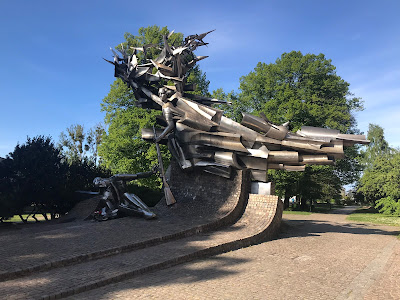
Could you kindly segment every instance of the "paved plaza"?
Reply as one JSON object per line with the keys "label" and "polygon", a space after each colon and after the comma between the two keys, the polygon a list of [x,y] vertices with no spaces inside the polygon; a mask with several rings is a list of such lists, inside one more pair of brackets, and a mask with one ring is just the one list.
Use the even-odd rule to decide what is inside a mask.
{"label": "paved plaza", "polygon": [[[71,296],[66,299],[400,299],[400,240],[396,238],[399,228],[395,227],[360,224],[346,220],[347,214],[354,209],[350,207],[330,214],[290,215],[284,214],[282,229],[277,239],[253,246],[160,270],[142,273],[126,280],[96,288]],[[60,242],[60,251],[77,251],[78,244],[74,245],[74,236],[89,236],[99,229],[104,240],[122,233],[115,231],[114,225],[124,226],[125,234],[129,234],[128,225],[134,225],[132,219],[126,218],[118,220],[100,223],[71,223],[47,226],[30,226],[25,229],[7,229],[0,233],[3,261],[0,265],[3,269],[7,267],[3,263],[11,256],[17,262],[29,265],[29,261],[41,261],[55,259],[43,246],[42,252],[35,249],[29,254],[29,241],[23,245],[23,241],[17,245],[25,248],[25,254],[13,255],[15,245],[9,243],[29,233],[34,234],[40,239],[47,238],[51,243],[52,251],[57,248],[56,238],[70,242],[68,246]],[[66,286],[82,275],[88,277],[107,274],[109,263],[118,268],[127,268],[132,264],[139,264],[148,259],[157,251],[163,252],[159,245],[152,248],[146,248],[136,251],[136,261],[132,261],[129,253],[112,256],[108,262],[103,259],[96,260],[97,269],[93,269],[93,273],[79,274],[79,266],[83,264],[67,267],[0,282],[0,298],[9,299],[28,299],[27,295],[37,298],[45,297],[49,285],[59,279],[50,274],[57,270]],[[171,250],[178,252],[187,250],[189,243],[179,243],[179,239]],[[88,240],[88,244],[93,243],[94,247],[100,242]],[[66,268],[77,268],[72,274]],[[214,236],[209,234],[208,238],[212,240]],[[63,232],[65,236],[57,235]]]}
{"label": "paved plaza", "polygon": [[[347,214],[313,214],[311,215],[284,215],[284,226],[278,239],[195,262],[181,265],[142,276],[75,296],[68,299],[246,299],[400,299],[400,241],[394,236],[400,228],[382,226],[364,225],[346,221]],[[349,212],[351,208],[342,212]]]}

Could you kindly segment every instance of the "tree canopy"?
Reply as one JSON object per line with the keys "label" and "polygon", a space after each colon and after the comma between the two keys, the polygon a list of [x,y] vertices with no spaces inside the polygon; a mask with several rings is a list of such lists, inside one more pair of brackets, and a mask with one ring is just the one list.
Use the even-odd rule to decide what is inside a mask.
{"label": "tree canopy", "polygon": [[[230,114],[240,118],[240,111],[246,110],[255,114],[263,112],[272,121],[279,124],[290,121],[290,127],[294,132],[305,125],[310,126],[338,129],[343,133],[358,133],[353,112],[363,109],[361,100],[351,94],[348,83],[336,74],[335,67],[323,54],[308,54],[304,55],[298,51],[283,54],[273,63],[268,64],[259,62],[253,71],[240,78],[240,88],[239,101],[233,102],[236,106]],[[324,199],[331,195],[337,195],[340,191],[340,185],[350,183],[359,178],[361,167],[356,158],[359,154],[356,146],[345,149],[347,158],[338,162],[336,168],[328,166],[312,166],[306,168],[306,172],[298,174],[288,173],[281,171],[270,171],[270,176],[277,181],[277,191],[284,195],[290,194],[299,196],[300,199]],[[309,187],[316,186],[314,195],[309,195],[309,189],[303,190],[301,182]],[[337,192],[332,194],[333,189]]]}
{"label": "tree canopy", "polygon": [[399,150],[390,148],[384,136],[384,132],[383,128],[375,124],[369,124],[368,138],[371,142],[363,153],[362,161],[366,167],[358,187],[358,192],[362,193],[366,201],[374,203],[377,208],[383,213],[388,214],[400,215],[400,156]]}
{"label": "tree canopy", "polygon": [[50,213],[53,217],[57,214],[64,214],[74,205],[76,200],[75,191],[90,188],[93,180],[96,176],[108,176],[109,174],[106,170],[84,161],[75,161],[68,163],[58,147],[56,147],[50,137],[39,136],[32,138],[28,137],[26,142],[22,144],[18,144],[12,152],[5,159],[0,162],[0,218],[7,218],[16,214],[21,215],[28,207],[31,214],[42,213],[47,218],[46,213]]}
{"label": "tree canopy", "polygon": [[362,152],[362,161],[364,165],[367,170],[371,168],[374,163],[376,158],[383,155],[390,153],[391,149],[387,141],[385,140],[383,128],[376,124],[369,124],[369,128],[367,137],[370,142],[366,150]]}
{"label": "tree canopy", "polygon": [[365,198],[371,202],[375,203],[375,207],[385,214],[391,214],[400,216],[400,188],[399,190],[400,182],[400,151],[395,150],[390,154],[384,154],[375,158],[373,164],[366,170],[361,178],[358,191],[364,194]]}
{"label": "tree canopy", "polygon": [[334,65],[322,54],[309,54],[303,55],[299,50],[284,54],[273,63],[267,64],[259,62],[253,71],[240,79],[241,98],[253,112],[263,112],[272,121],[279,124],[290,121],[292,130],[297,130],[303,125],[322,127],[326,127],[339,130],[343,133],[353,133],[356,123],[352,112],[363,108],[360,99],[353,96],[349,90],[349,84],[336,74]]}
{"label": "tree canopy", "polygon": [[102,140],[105,130],[103,125],[99,123],[92,128],[85,132],[84,126],[80,124],[72,125],[66,129],[66,133],[62,132],[59,137],[59,141],[58,145],[65,156],[70,163],[77,161],[79,162],[87,160],[96,165],[98,164],[98,147]]}

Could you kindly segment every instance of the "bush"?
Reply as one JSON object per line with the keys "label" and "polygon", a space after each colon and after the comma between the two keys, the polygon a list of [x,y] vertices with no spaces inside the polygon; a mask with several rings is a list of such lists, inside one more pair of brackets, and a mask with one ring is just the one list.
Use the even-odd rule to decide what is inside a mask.
{"label": "bush", "polygon": [[22,214],[25,207],[29,207],[37,213],[50,213],[52,218],[57,214],[64,214],[70,210],[76,202],[77,198],[75,194],[75,190],[90,189],[93,179],[98,176],[108,177],[111,173],[97,166],[93,163],[85,161],[79,161],[68,164],[58,148],[56,148],[50,137],[37,136],[32,139],[28,137],[26,144],[16,146],[13,152],[0,162],[0,217],[5,218],[9,218],[16,214]]}
{"label": "bush", "polygon": [[382,154],[375,159],[372,166],[365,171],[363,176],[361,179],[358,191],[364,194],[365,198],[370,201],[375,202],[376,208],[378,208],[380,212],[385,214],[400,215],[400,188],[399,190],[400,182],[400,151],[394,150],[390,153]]}
{"label": "bush", "polygon": [[108,170],[100,166],[96,166],[94,162],[87,160],[80,161],[76,160],[68,164],[68,168],[65,175],[64,184],[65,184],[63,190],[60,191],[60,196],[59,213],[65,214],[67,212],[80,200],[77,196],[75,192],[79,190],[91,190],[93,186],[93,179],[96,177],[104,177],[106,178],[111,176],[111,172]]}

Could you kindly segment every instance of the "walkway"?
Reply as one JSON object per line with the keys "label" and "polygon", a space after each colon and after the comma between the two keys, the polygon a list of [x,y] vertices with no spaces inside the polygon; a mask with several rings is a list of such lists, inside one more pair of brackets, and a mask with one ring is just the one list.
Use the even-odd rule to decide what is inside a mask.
{"label": "walkway", "polygon": [[283,229],[279,239],[194,262],[147,274],[125,281],[74,296],[67,299],[253,299],[400,299],[400,241],[393,235],[398,235],[399,228],[359,224],[345,220],[352,207],[335,214],[284,215]]}

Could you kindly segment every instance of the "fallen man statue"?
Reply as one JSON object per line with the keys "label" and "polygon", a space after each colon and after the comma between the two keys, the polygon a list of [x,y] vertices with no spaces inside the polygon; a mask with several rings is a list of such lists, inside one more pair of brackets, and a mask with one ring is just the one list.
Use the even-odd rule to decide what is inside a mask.
{"label": "fallen man statue", "polygon": [[102,199],[93,215],[94,219],[100,221],[116,218],[120,214],[138,216],[142,216],[147,219],[154,219],[156,216],[137,195],[127,192],[126,182],[142,178],[146,178],[155,174],[157,170],[155,167],[152,171],[134,174],[120,174],[114,175],[109,178],[102,178],[98,177],[94,179],[94,186],[99,187],[102,195]]}

